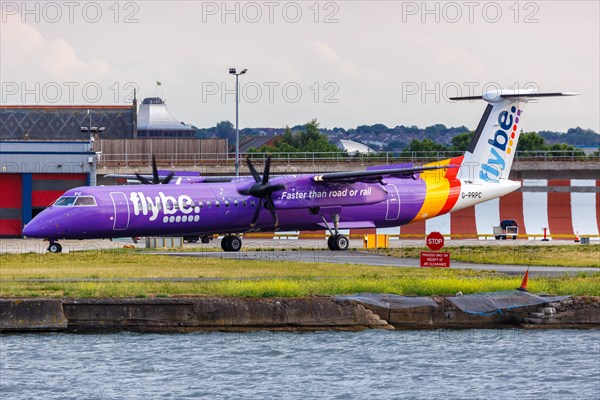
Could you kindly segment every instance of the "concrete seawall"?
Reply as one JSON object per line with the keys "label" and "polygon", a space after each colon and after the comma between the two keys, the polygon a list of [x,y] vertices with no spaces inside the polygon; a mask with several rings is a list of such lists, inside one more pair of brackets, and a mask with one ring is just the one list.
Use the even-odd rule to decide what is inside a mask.
{"label": "concrete seawall", "polygon": [[43,330],[63,330],[68,328],[68,321],[63,312],[63,302],[58,299],[0,299],[0,331],[15,331],[24,330],[28,331]]}
{"label": "concrete seawall", "polygon": [[443,296],[431,296],[420,305],[398,308],[369,304],[351,298],[339,299],[331,297],[284,298],[214,298],[108,299],[0,299],[0,332],[31,331],[99,332],[108,331],[177,332],[200,331],[251,331],[256,330],[295,331],[387,329],[492,328],[510,327],[561,328],[600,328],[600,297],[573,297],[549,304],[529,306],[485,316],[475,315],[462,311]]}

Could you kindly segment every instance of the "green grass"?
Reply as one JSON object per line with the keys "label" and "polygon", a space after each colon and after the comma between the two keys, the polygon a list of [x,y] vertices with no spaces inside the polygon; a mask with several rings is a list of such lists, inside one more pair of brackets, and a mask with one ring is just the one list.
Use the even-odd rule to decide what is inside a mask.
{"label": "green grass", "polygon": [[[514,289],[519,286],[521,278],[499,274],[489,271],[381,267],[324,263],[310,263],[291,260],[282,261],[248,260],[239,261],[208,258],[178,257],[147,254],[130,250],[109,250],[60,254],[34,254],[0,255],[0,297],[141,297],[200,296],[288,297],[314,295],[339,295],[363,292],[375,292],[408,295],[449,295],[460,291],[464,294]],[[556,294],[589,295],[600,296],[600,272],[589,274],[583,273],[576,276],[531,278],[529,284],[530,291]],[[119,278],[146,278],[219,278],[219,281],[170,282],[166,281],[148,282],[114,281],[92,282],[48,282],[16,281],[29,279],[92,278],[110,279]]]}
{"label": "green grass", "polygon": [[[533,245],[527,244],[503,245],[493,244],[470,246],[448,246],[441,250],[450,252],[452,261],[466,262],[486,264],[496,264],[534,266],[586,267],[600,268],[600,244],[588,245]],[[430,251],[425,247],[409,246],[405,247],[373,250],[375,252],[402,258],[418,258],[421,251]]]}

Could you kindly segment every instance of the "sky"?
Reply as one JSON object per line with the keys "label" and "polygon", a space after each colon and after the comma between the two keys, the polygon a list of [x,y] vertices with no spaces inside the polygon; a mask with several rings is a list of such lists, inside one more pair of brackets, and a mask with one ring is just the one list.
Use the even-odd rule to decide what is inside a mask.
{"label": "sky", "polygon": [[475,128],[486,105],[481,102],[452,102],[449,97],[460,95],[481,95],[486,89],[527,87],[547,91],[580,92],[578,97],[546,98],[530,105],[523,129],[562,131],[578,126],[600,132],[600,1],[475,1],[471,2],[353,1],[260,1],[256,2],[218,1],[69,1],[43,2],[1,1],[0,50],[0,104],[116,105],[130,103],[134,87],[139,98],[158,96],[165,98],[170,111],[179,121],[207,128],[224,119],[235,123],[235,77],[227,72],[231,66],[249,71],[240,77],[239,127],[289,127],[316,119],[324,127],[353,128],[362,124],[409,125],[423,127],[437,123]]}

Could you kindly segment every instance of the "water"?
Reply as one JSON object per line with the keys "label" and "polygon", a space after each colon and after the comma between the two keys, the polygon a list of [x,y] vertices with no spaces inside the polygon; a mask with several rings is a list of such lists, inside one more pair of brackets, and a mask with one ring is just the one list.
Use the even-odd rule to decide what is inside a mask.
{"label": "water", "polygon": [[245,333],[138,334],[128,333],[92,335],[86,334],[29,334],[0,336],[0,398],[5,399],[92,399],[115,398],[140,399],[163,398],[284,398],[301,399],[310,398],[487,399],[600,399],[600,331],[559,330],[539,331],[511,330],[477,330],[445,331],[369,331],[357,333],[333,332],[305,333]]}

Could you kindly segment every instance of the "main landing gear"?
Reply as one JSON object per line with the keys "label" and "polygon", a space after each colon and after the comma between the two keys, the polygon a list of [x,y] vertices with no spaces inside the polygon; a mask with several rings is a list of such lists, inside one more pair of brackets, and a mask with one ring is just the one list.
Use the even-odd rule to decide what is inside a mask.
{"label": "main landing gear", "polygon": [[224,236],[221,242],[221,246],[224,252],[237,252],[241,249],[242,245],[242,241],[240,237],[236,235],[227,235],[225,236]]}
{"label": "main landing gear", "polygon": [[327,222],[323,216],[322,218],[326,225],[330,233],[330,237],[328,239],[328,248],[333,251],[346,251],[349,247],[349,239],[345,236],[339,233],[339,214],[332,214],[334,229],[332,230]]}
{"label": "main landing gear", "polygon": [[333,251],[344,251],[348,249],[349,245],[349,241],[347,237],[343,235],[339,234],[331,236],[328,239],[328,248]]}
{"label": "main landing gear", "polygon": [[62,251],[62,246],[57,242],[53,240],[50,240],[49,246],[47,250],[48,251],[52,253],[61,253]]}

